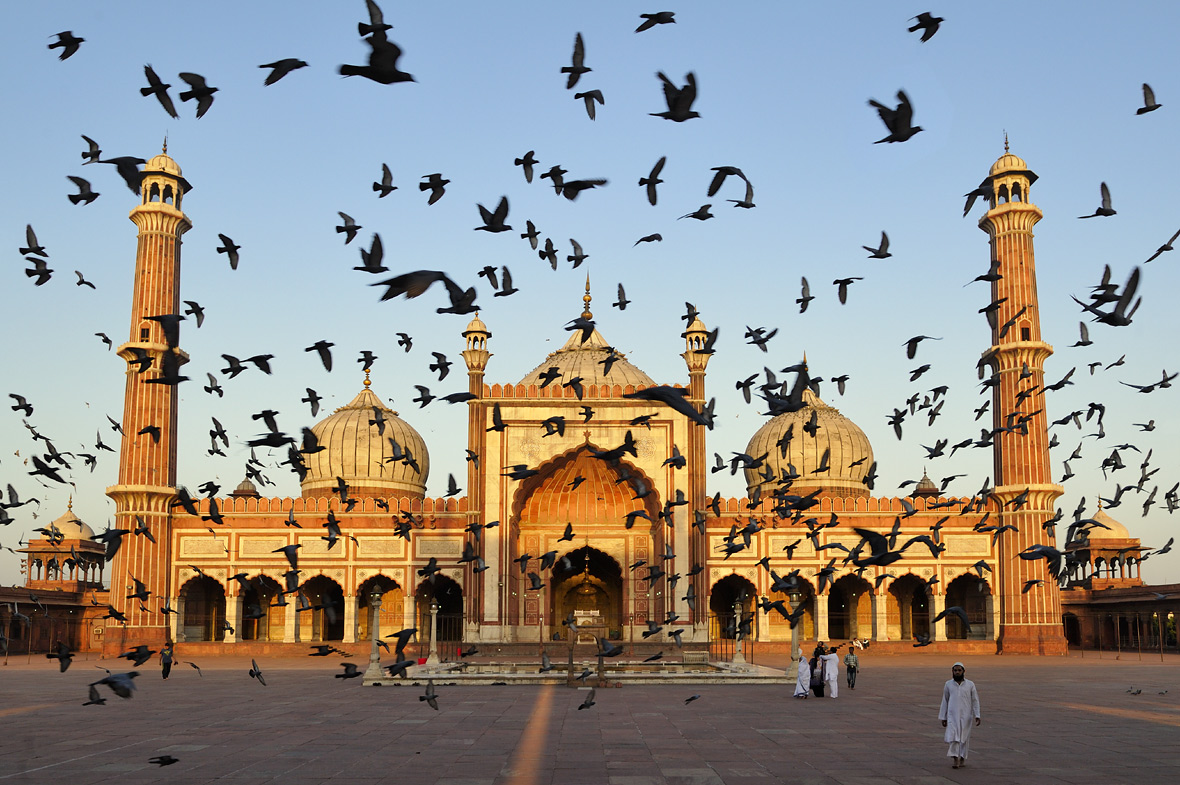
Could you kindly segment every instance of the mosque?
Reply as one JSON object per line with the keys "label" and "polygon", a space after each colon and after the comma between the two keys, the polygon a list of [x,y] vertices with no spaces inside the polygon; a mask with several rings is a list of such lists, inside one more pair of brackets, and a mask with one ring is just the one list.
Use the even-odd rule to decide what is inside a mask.
{"label": "mosque", "polygon": [[[302,455],[304,471],[299,498],[265,498],[248,478],[226,497],[197,499],[191,511],[178,502],[177,387],[157,381],[187,363],[188,356],[152,315],[180,313],[180,238],[192,226],[181,207],[190,186],[166,151],[144,165],[140,204],[129,215],[139,230],[129,339],[117,351],[128,363],[118,483],[106,490],[117,506],[115,528],[129,530],[109,565],[92,529],[68,512],[27,548],[27,588],[77,614],[76,647],[115,654],[137,644],[177,643],[179,652],[261,654],[306,648],[308,642],[364,643],[376,613],[382,631],[435,629],[438,641],[493,650],[566,638],[565,619],[577,618],[580,637],[666,645],[675,631],[688,649],[732,636],[735,610],[750,619],[750,641],[784,647],[791,639],[791,625],[767,601],[801,609],[800,640],[867,640],[876,648],[907,650],[926,635],[940,651],[1065,654],[1062,593],[1043,561],[1018,558],[1029,545],[1054,544],[1054,533],[1044,527],[1064,489],[1051,482],[1047,418],[1040,401],[1020,392],[1044,384],[1042,365],[1053,349],[1041,339],[1032,230],[1043,214],[1028,198],[1036,177],[1021,158],[1004,151],[986,179],[989,208],[980,221],[1003,277],[991,283],[997,326],[981,359],[999,381],[993,388],[995,488],[983,501],[944,497],[926,476],[907,499],[872,496],[873,450],[862,429],[808,390],[799,409],[772,417],[749,438],[746,497],[722,499],[709,492],[708,429],[666,405],[626,396],[662,385],[680,388],[696,412],[707,404],[708,328],[697,316],[682,334],[687,379],[653,380],[595,329],[584,341],[578,332],[525,375],[488,380],[493,332],[476,314],[460,335],[469,389],[466,496],[426,497],[431,455],[425,440],[372,390],[368,376],[356,397],[311,427],[322,450]],[[1095,531],[1074,583],[1088,591],[1112,580],[1125,589],[1143,585],[1126,567],[1140,543],[1112,518],[1109,544]],[[862,540],[854,528],[933,538],[942,553],[915,543],[898,562],[858,567],[841,559]],[[784,593],[770,572],[782,576],[797,570],[797,589]],[[932,621],[950,605],[965,609],[970,629],[956,617]],[[297,571],[280,549],[298,545]],[[149,371],[137,373],[137,357],[155,360]],[[583,317],[592,317],[588,284]],[[140,432],[158,425],[159,440]],[[664,628],[649,641],[649,623]],[[148,599],[131,598],[141,583]],[[1016,527],[995,536],[994,525]]]}

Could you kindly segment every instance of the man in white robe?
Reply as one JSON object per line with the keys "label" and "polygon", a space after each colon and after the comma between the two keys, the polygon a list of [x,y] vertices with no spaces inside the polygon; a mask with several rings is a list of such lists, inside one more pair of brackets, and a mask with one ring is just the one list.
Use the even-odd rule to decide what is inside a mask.
{"label": "man in white robe", "polygon": [[798,662],[798,673],[794,696],[796,698],[806,699],[810,693],[811,669],[808,661],[804,658],[802,648],[796,650],[795,656]]}
{"label": "man in white robe", "polygon": [[838,694],[838,675],[839,663],[838,656],[833,649],[825,648],[825,653],[819,657],[819,666],[822,670],[823,678],[827,692],[828,698],[837,698]]}
{"label": "man in white robe", "polygon": [[944,741],[949,743],[948,756],[953,758],[953,768],[963,768],[969,751],[969,743],[972,727],[981,724],[980,704],[975,684],[971,681],[965,679],[965,666],[960,662],[956,662],[952,668],[952,678],[945,683],[939,714],[939,718],[945,728]]}

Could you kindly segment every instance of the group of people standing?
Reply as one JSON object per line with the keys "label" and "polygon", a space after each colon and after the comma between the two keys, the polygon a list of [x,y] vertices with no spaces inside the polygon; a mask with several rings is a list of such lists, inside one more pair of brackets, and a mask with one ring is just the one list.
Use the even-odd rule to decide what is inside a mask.
{"label": "group of people standing", "polygon": [[[949,745],[947,756],[953,758],[953,768],[963,768],[966,764],[972,727],[981,725],[980,704],[975,684],[965,678],[965,666],[959,661],[952,666],[952,678],[945,683],[939,713],[941,724],[945,728],[944,739]],[[794,698],[807,699],[812,694],[821,698],[826,694],[830,698],[838,698],[838,650],[841,646],[829,647],[823,642],[818,642],[810,661],[804,658],[802,648],[795,651],[795,659],[799,662]],[[859,667],[859,657],[850,649],[843,659],[848,687],[854,690]]]}
{"label": "group of people standing", "polygon": [[[819,642],[810,661],[805,660],[801,649],[797,650],[796,657],[799,663],[799,668],[794,698],[806,699],[811,692],[817,697],[824,697],[825,693],[831,698],[838,698],[839,659],[837,651],[841,646],[829,647],[823,642]],[[856,679],[859,668],[859,659],[853,651],[849,650],[842,660],[845,666],[847,687],[855,689]]]}

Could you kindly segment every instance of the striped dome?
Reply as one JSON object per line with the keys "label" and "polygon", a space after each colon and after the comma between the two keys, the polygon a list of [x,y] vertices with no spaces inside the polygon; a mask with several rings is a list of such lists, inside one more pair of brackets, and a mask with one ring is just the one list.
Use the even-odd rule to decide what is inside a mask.
{"label": "striped dome", "polygon": [[[338,476],[347,482],[352,497],[423,497],[429,472],[429,455],[422,437],[390,409],[370,390],[366,387],[349,403],[311,428],[323,450],[305,457],[308,472],[301,486],[303,497],[322,497],[334,495]],[[394,455],[391,438],[417,461],[418,469],[401,461],[386,461]],[[375,424],[375,409],[380,411],[385,424],[383,435]]]}
{"label": "striped dome", "polygon": [[[799,476],[791,486],[793,492],[805,494],[820,488],[824,491],[823,495],[835,497],[866,497],[871,494],[863,482],[874,460],[872,449],[868,439],[860,428],[809,390],[803,393],[804,406],[798,411],[778,415],[762,426],[749,442],[746,453],[754,458],[767,454],[765,464],[773,470],[777,481],[792,467]],[[746,478],[749,491],[764,482],[760,469],[746,469]],[[819,429],[813,439],[803,429],[815,412]],[[793,435],[784,454],[777,442],[793,426]],[[824,453],[829,450],[829,471],[812,473],[820,466]]]}
{"label": "striped dome", "polygon": [[601,385],[605,384],[627,386],[655,386],[655,382],[649,376],[626,359],[622,353],[615,351],[619,359],[613,363],[609,374],[604,373],[604,361],[609,355],[609,345],[596,328],[585,342],[581,342],[581,331],[575,331],[561,348],[549,354],[544,361],[519,382],[524,385],[541,384],[540,376],[555,366],[561,374],[552,384],[559,385],[577,377],[581,378],[583,385]]}

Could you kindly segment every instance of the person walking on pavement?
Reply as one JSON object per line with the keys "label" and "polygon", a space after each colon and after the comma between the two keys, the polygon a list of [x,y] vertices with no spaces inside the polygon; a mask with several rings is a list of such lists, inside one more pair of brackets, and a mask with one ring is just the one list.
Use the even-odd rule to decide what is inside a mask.
{"label": "person walking on pavement", "polygon": [[843,663],[846,669],[846,681],[849,689],[855,689],[856,678],[859,666],[858,658],[854,651],[850,650],[843,659]]}
{"label": "person walking on pavement", "polygon": [[963,768],[968,755],[970,738],[973,725],[978,727],[981,723],[980,705],[976,687],[972,681],[965,679],[965,666],[959,661],[952,666],[952,678],[945,683],[939,714],[939,718],[945,730],[944,739],[950,745],[946,756],[953,757],[953,768]]}

